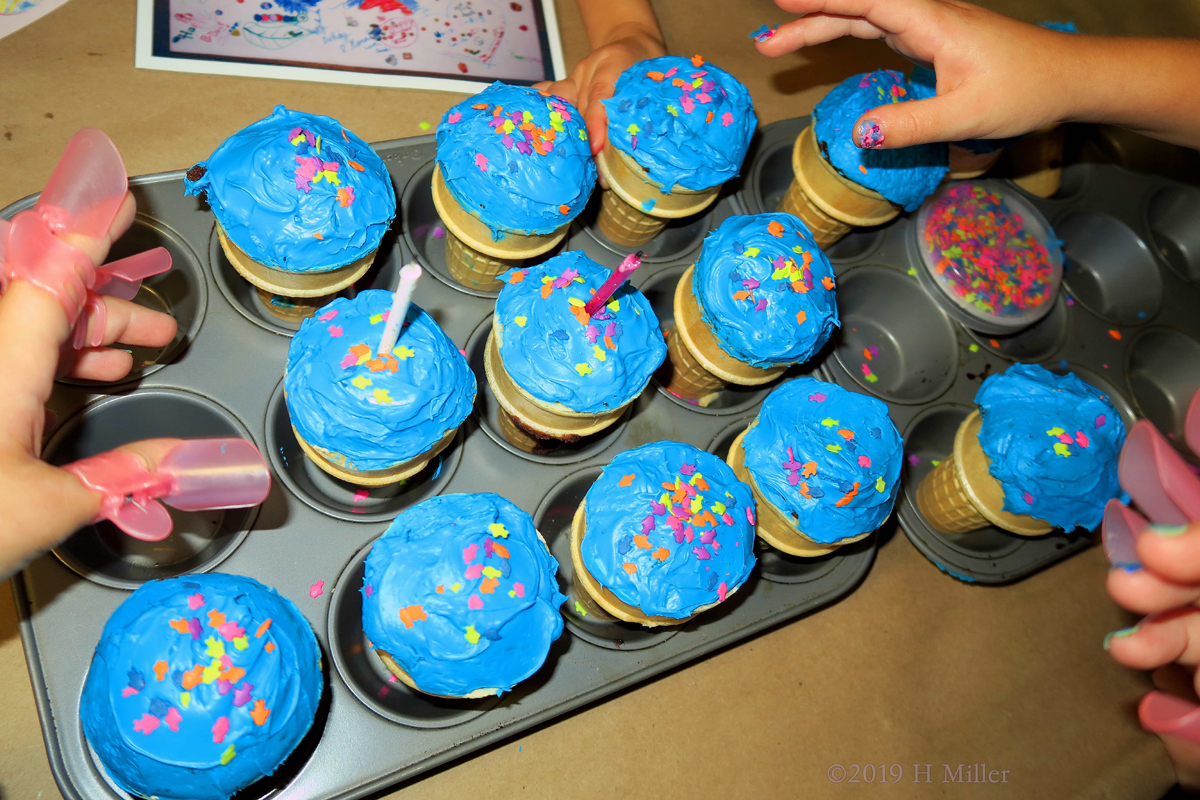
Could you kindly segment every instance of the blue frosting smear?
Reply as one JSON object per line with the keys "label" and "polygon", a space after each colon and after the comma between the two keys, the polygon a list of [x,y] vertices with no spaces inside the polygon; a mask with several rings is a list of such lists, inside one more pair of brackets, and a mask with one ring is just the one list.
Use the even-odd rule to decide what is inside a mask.
{"label": "blue frosting smear", "polygon": [[279,105],[269,116],[254,123],[225,140],[209,158],[190,169],[184,185],[187,195],[203,195],[228,237],[256,263],[292,272],[326,272],[352,263],[375,251],[396,214],[396,200],[390,176],[381,158],[364,141],[330,117],[296,112]]}
{"label": "blue frosting smear", "polygon": [[640,394],[664,359],[667,351],[657,318],[648,300],[627,281],[595,316],[589,318],[582,308],[612,273],[579,251],[567,251],[532,268],[511,270],[502,277],[507,283],[500,292],[493,317],[499,336],[499,350],[506,372],[526,392],[544,402],[559,403],[579,413],[603,413],[623,406]]}
{"label": "blue frosting smear", "polygon": [[501,240],[506,232],[524,235],[552,233],[575,218],[587,204],[596,182],[596,170],[581,113],[565,99],[529,88],[495,82],[484,91],[457,104],[444,115],[436,133],[437,162],[450,193],[464,210],[478,217],[492,231],[494,240]]}
{"label": "blue frosting smear", "polygon": [[1070,532],[1079,526],[1091,530],[1101,523],[1106,502],[1120,494],[1117,467],[1126,432],[1119,414],[1104,394],[1071,373],[1059,376],[1037,365],[1015,364],[1002,375],[992,375],[984,381],[976,395],[982,419],[978,440],[991,462],[989,472],[1004,486],[1004,509],[1012,513],[1030,515]]}
{"label": "blue frosting smear", "polygon": [[924,199],[936,189],[948,170],[948,149],[945,143],[925,144],[895,149],[861,149],[854,143],[852,135],[855,124],[865,112],[885,104],[912,101],[920,98],[901,73],[891,70],[878,70],[848,78],[828,93],[817,105],[812,113],[818,145],[832,166],[846,178],[879,194],[908,211],[915,211]]}
{"label": "blue frosting smear", "polygon": [[147,582],[126,598],[105,624],[88,673],[81,700],[80,715],[84,733],[115,783],[133,796],[199,800],[223,800],[276,769],[298,745],[312,725],[323,688],[320,651],[310,625],[292,602],[251,578],[209,572]]}
{"label": "blue frosting smear", "polygon": [[[916,64],[909,74],[908,80],[916,99],[928,99],[936,97],[936,75],[935,71]],[[1021,138],[1021,136],[997,139],[972,139],[956,141],[954,144],[975,154],[979,155],[991,153],[1004,149],[1010,146]]]}
{"label": "blue frosting smear", "polygon": [[563,633],[563,623],[559,608],[567,598],[559,592],[556,574],[558,565],[541,540],[529,515],[498,494],[448,494],[420,502],[399,515],[366,557],[363,593],[363,629],[375,648],[387,652],[423,692],[460,697],[481,689],[498,689],[502,694],[537,671],[546,659],[551,643]]}
{"label": "blue frosting smear", "polygon": [[619,453],[608,465],[586,494],[586,533],[580,550],[586,570],[624,603],[639,608],[646,615],[680,619],[692,616],[701,607],[720,602],[747,579],[755,563],[752,492],[722,459],[688,444],[661,440]]}
{"label": "blue frosting smear", "polygon": [[425,453],[471,414],[477,383],[462,354],[427,312],[414,304],[410,305],[391,357],[379,357],[376,353],[394,297],[389,291],[366,290],[353,299],[338,298],[304,321],[289,346],[285,383],[287,405],[293,425],[307,442],[346,457],[351,468],[361,471],[386,469]]}
{"label": "blue frosting smear", "polygon": [[814,240],[811,231],[799,218],[783,212],[730,217],[706,237],[693,274],[693,288],[703,319],[725,351],[745,363],[764,368],[808,361],[826,342],[839,324],[835,299],[834,272],[827,257]]}
{"label": "blue frosting smear", "polygon": [[747,89],[729,73],[696,57],[664,56],[636,63],[624,71],[616,83],[613,98],[602,101],[608,111],[607,135],[615,148],[631,156],[668,193],[675,184],[690,190],[706,190],[737,176],[758,121]]}
{"label": "blue frosting smear", "polygon": [[1059,22],[1053,21],[1038,22],[1038,26],[1051,30],[1067,33],[1079,33],[1074,21]]}
{"label": "blue frosting smear", "polygon": [[764,402],[756,421],[743,440],[746,466],[762,496],[785,515],[793,519],[798,530],[817,543],[835,543],[877,529],[892,511],[899,484],[903,443],[883,402],[824,381],[802,376],[775,389]]}

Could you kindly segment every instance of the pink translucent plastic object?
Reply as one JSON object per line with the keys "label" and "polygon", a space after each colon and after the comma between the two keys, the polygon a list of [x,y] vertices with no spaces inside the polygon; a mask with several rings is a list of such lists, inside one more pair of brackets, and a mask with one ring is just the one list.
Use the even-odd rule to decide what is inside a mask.
{"label": "pink translucent plastic object", "polygon": [[1178,453],[1148,420],[1140,420],[1130,429],[1118,466],[1120,484],[1130,495],[1134,502],[1148,517],[1161,524],[1186,524],[1192,520],[1200,519],[1200,480],[1191,471]]}
{"label": "pink translucent plastic object", "polygon": [[158,247],[104,265],[97,270],[94,291],[99,294],[113,297],[124,300],[133,300],[137,294],[144,279],[168,271],[172,265],[172,257],[165,247]]}
{"label": "pink translucent plastic object", "polygon": [[73,136],[34,208],[56,234],[73,233],[96,239],[102,238],[108,231],[123,201],[127,188],[126,172],[121,156],[108,136],[96,128],[83,128]]}
{"label": "pink translucent plastic object", "polygon": [[1107,503],[1103,520],[1102,537],[1105,554],[1113,567],[1129,570],[1140,568],[1140,562],[1136,550],[1136,540],[1149,522],[1134,510],[1123,504],[1118,500],[1112,499]]}
{"label": "pink translucent plastic object", "polygon": [[1196,392],[1190,404],[1185,419],[1185,440],[1194,455],[1200,456],[1200,391]]}
{"label": "pink translucent plastic object", "polygon": [[170,535],[173,525],[169,514],[158,499],[177,509],[188,511],[246,507],[259,504],[268,496],[271,484],[270,473],[258,449],[251,442],[235,438],[185,440],[167,453],[154,473],[146,470],[140,459],[130,453],[108,452],[64,466],[88,488],[103,495],[102,510],[98,519],[108,519],[129,535],[145,541],[160,541]]}
{"label": "pink translucent plastic object", "polygon": [[1159,691],[1151,691],[1144,696],[1139,704],[1138,713],[1139,719],[1144,728],[1154,733],[1175,736],[1200,744],[1200,706],[1178,697]]}

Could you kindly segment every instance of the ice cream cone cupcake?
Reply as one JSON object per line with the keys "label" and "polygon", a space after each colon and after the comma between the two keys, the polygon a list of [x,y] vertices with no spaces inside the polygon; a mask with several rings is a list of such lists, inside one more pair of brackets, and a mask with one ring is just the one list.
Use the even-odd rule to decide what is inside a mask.
{"label": "ice cream cone cupcake", "polygon": [[833,384],[806,377],[790,381],[772,392],[747,430],[734,441],[727,460],[739,478],[752,487],[757,510],[757,535],[771,546],[792,556],[811,557],[826,555],[847,544],[861,540],[882,525],[892,511],[899,484],[903,443],[882,402]]}
{"label": "ice cream cone cupcake", "polygon": [[608,113],[608,140],[597,157],[597,165],[610,188],[602,192],[598,227],[607,238],[618,245],[634,248],[649,242],[669,220],[697,215],[715,200],[723,183],[737,175],[757,123],[749,93],[737,79],[698,56],[689,59],[676,56],[665,56],[637,63],[624,71],[617,81],[613,98],[603,101]]}
{"label": "ice cream cone cupcake", "polygon": [[654,311],[642,294],[625,282],[595,314],[589,315],[583,307],[613,274],[579,251],[568,251],[531,268],[510,271],[496,304],[484,359],[487,380],[511,428],[501,421],[502,431],[514,445],[531,452],[539,444],[545,447],[573,441],[606,429],[620,418],[626,408],[642,392],[667,353]]}
{"label": "ice cream cone cupcake", "polygon": [[750,489],[717,457],[686,444],[661,440],[623,452],[611,461],[588,492],[573,518],[571,545],[576,588],[585,606],[609,617],[649,627],[681,624],[728,599],[746,581],[755,562],[753,551],[754,519]]}
{"label": "ice cream cone cupcake", "polygon": [[452,442],[459,426],[472,411],[476,388],[475,379],[460,351],[426,312],[411,304],[404,325],[390,356],[380,356],[376,353],[392,303],[392,293],[368,289],[353,299],[339,298],[304,322],[290,344],[284,383],[287,407],[298,443],[313,462],[334,477],[359,485],[376,486],[399,482],[418,473]]}
{"label": "ice cream cone cupcake", "polygon": [[391,179],[383,162],[367,144],[329,117],[300,113],[278,105],[271,114],[230,137],[206,160],[187,170],[186,193],[205,197],[217,220],[216,232],[224,254],[234,269],[263,293],[297,301],[265,306],[282,318],[293,320],[315,311],[330,296],[352,285],[369,271],[382,238],[395,216],[396,201]]}
{"label": "ice cream cone cupcake", "polygon": [[833,269],[802,220],[786,213],[731,217],[706,237],[698,263],[683,274],[674,296],[675,327],[668,345],[670,364],[666,387],[683,398],[698,399],[729,383],[752,386],[767,383],[779,377],[791,365],[808,361],[828,340],[838,323]]}
{"label": "ice cream cone cupcake", "polygon": [[1078,527],[1093,529],[1101,523],[1105,503],[1118,494],[1117,463],[1126,434],[1122,420],[1107,398],[1072,374],[1058,376],[1036,365],[1015,364],[1003,375],[993,375],[984,382],[975,398],[980,408],[965,419],[956,434],[953,452],[922,480],[916,495],[918,508],[932,527],[945,534],[964,533],[991,525],[1022,536],[1042,536],[1057,528],[1071,531]]}
{"label": "ice cream cone cupcake", "polygon": [[426,500],[401,513],[373,546],[364,566],[363,629],[385,666],[400,680],[417,691],[440,697],[473,699],[503,694],[539,670],[564,627],[559,608],[567,598],[558,591],[557,564],[528,514],[497,494],[448,494]]}
{"label": "ice cream cone cupcake", "polygon": [[828,246],[854,227],[877,226],[893,219],[901,210],[914,211],[947,173],[948,156],[945,144],[929,144],[897,149],[859,148],[852,139],[853,127],[863,113],[886,102],[906,102],[917,98],[910,85],[900,73],[888,69],[851,77],[834,88],[814,109],[811,123],[798,137],[793,154],[795,183],[781,203],[780,210],[796,215],[809,224],[821,246]]}
{"label": "ice cream cone cupcake", "polygon": [[446,264],[453,278],[466,287],[490,291],[500,289],[499,275],[553,249],[565,238],[570,223],[586,205],[597,178],[583,119],[571,103],[548,93],[499,82],[448,110],[437,130],[437,160],[432,187],[433,202],[446,228]]}

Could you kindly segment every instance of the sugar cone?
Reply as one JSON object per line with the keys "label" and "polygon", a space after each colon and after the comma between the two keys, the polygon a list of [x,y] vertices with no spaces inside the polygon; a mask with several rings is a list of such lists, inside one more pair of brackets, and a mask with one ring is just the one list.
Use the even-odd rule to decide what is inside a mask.
{"label": "sugar cone", "polygon": [[448,230],[446,238],[446,265],[453,277],[465,286],[492,291],[500,288],[503,284],[495,277],[509,269],[521,266],[526,260],[548,252],[560,243],[566,235],[569,221],[550,234],[521,235],[508,233],[500,240],[495,240],[490,229],[478,218],[463,208],[448,190],[439,167],[435,167],[432,182],[432,196],[436,210]]}
{"label": "sugar cone", "polygon": [[698,191],[686,189],[675,184],[667,194],[662,187],[650,179],[648,174],[632,157],[614,148],[611,142],[607,142],[596,158],[597,167],[610,188],[602,193],[601,208],[597,223],[603,233],[613,242],[628,247],[637,247],[650,241],[665,226],[665,220],[688,217],[699,213],[713,203],[720,192],[720,186]]}
{"label": "sugar cone", "polygon": [[992,524],[1015,534],[1031,537],[1046,535],[1054,529],[1049,523],[1031,516],[1014,514],[1003,510],[1004,497],[1003,486],[989,473],[990,461],[979,443],[978,436],[981,424],[981,417],[977,409],[961,423],[956,434],[953,453],[924,478],[918,488],[916,497],[919,510],[933,528],[945,534],[966,533]]}
{"label": "sugar cone", "polygon": [[1008,149],[1014,182],[1026,191],[1041,197],[1050,197],[1058,192],[1060,186],[1064,156],[1065,128],[1060,124],[1054,124],[1028,134]]}
{"label": "sugar cone", "polygon": [[255,286],[255,290],[262,305],[271,315],[286,322],[297,324],[314,315],[316,311],[335,299],[335,295],[330,295],[311,298],[289,298],[267,292]]}
{"label": "sugar cone", "polygon": [[[638,624],[648,627],[655,627],[684,624],[696,615],[717,605],[716,603],[699,607],[692,616],[678,619],[669,617],[646,615],[638,608],[624,603],[588,572],[583,562],[581,550],[586,531],[586,501],[579,504],[572,521],[571,536],[571,553],[575,585],[580,591],[581,601],[588,609],[594,605],[611,617],[621,621]],[[734,593],[727,592],[727,598]]]}
{"label": "sugar cone", "polygon": [[[749,386],[761,385],[776,379],[786,371],[787,365],[763,369],[738,360],[723,350],[702,318],[692,287],[693,266],[686,270],[676,287],[673,302],[673,309],[676,327],[668,339],[668,354],[671,359],[672,376],[667,388],[685,397],[698,397],[727,383]],[[703,372],[710,373],[706,379]]]}
{"label": "sugar cone", "polygon": [[954,144],[949,144],[949,161],[950,167],[945,180],[964,180],[976,178],[984,174],[994,166],[1004,151],[996,151],[989,153],[977,154]]}
{"label": "sugar cone", "polygon": [[779,204],[778,211],[791,214],[801,219],[809,227],[818,245],[824,248],[834,244],[852,230],[851,226],[830,216],[817,207],[804,192],[795,178]]}
{"label": "sugar cone", "polygon": [[[624,414],[625,406],[599,414],[576,412],[559,403],[547,403],[533,397],[518,386],[504,368],[497,339],[497,330],[502,334],[500,323],[494,321],[492,330],[485,345],[484,363],[486,379],[502,409],[501,414],[506,413],[514,417],[524,435],[512,443],[519,447],[531,437],[571,442],[599,432],[615,423]],[[508,436],[501,421],[501,432]]]}
{"label": "sugar cone", "polygon": [[870,535],[870,531],[833,543],[822,543],[812,540],[797,528],[795,523],[761,494],[751,473],[745,465],[745,454],[742,446],[745,435],[757,423],[757,419],[733,441],[726,460],[739,479],[751,487],[756,509],[756,535],[769,545],[782,552],[798,557],[819,557],[833,552],[844,545],[859,541]]}
{"label": "sugar cone", "polygon": [[336,293],[358,281],[370,268],[375,258],[376,250],[348,265],[326,272],[290,272],[265,266],[254,261],[228,238],[218,222],[217,231],[219,240],[226,257],[235,270],[256,287],[270,294],[293,298],[319,298]]}
{"label": "sugar cone", "polygon": [[854,182],[838,173],[820,151],[812,124],[805,128],[797,139],[793,154],[793,168],[800,187],[816,207],[828,216],[854,227],[869,227],[883,224],[896,217],[901,209],[878,193]]}
{"label": "sugar cone", "polygon": [[407,461],[386,469],[366,471],[355,469],[352,463],[342,454],[333,452],[307,442],[293,426],[293,431],[296,439],[307,456],[320,468],[336,478],[353,484],[365,486],[382,486],[400,482],[417,474],[434,458],[452,442],[457,432],[457,428],[451,430],[429,450]]}
{"label": "sugar cone", "polygon": [[415,691],[432,696],[450,699],[480,699],[498,695],[500,690],[492,688],[477,689],[465,695],[458,696],[450,695],[443,695],[425,692],[419,688],[405,670],[400,667],[390,654],[383,650],[376,648],[376,652],[387,669],[403,683]]}

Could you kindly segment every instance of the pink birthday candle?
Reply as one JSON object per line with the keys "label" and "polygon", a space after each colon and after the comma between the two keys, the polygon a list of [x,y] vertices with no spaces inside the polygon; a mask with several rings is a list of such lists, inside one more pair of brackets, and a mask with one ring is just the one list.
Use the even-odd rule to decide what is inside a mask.
{"label": "pink birthday candle", "polygon": [[626,281],[633,272],[640,266],[642,251],[628,255],[584,307],[585,312],[590,316],[600,311],[615,293]]}

